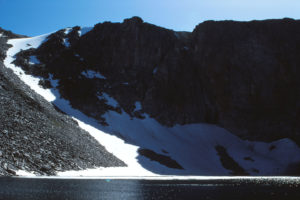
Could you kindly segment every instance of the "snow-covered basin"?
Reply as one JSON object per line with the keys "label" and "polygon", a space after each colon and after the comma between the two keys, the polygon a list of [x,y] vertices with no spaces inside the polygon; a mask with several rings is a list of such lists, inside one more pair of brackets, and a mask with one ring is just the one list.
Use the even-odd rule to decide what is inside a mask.
{"label": "snow-covered basin", "polygon": [[[215,147],[217,145],[221,145],[226,148],[229,155],[243,168],[254,175],[266,175],[279,174],[283,172],[289,164],[299,162],[300,160],[300,150],[296,144],[288,139],[282,139],[271,143],[246,141],[240,139],[226,130],[215,125],[203,124],[177,125],[173,127],[166,127],[160,124],[155,120],[146,115],[144,119],[131,118],[127,113],[123,112],[120,114],[116,112],[110,111],[103,115],[109,125],[106,127],[100,125],[93,119],[88,117],[78,110],[72,108],[67,100],[61,98],[57,89],[44,89],[38,85],[40,78],[26,75],[21,68],[11,63],[15,60],[14,55],[23,49],[36,48],[44,42],[49,34],[44,35],[32,38],[16,39],[8,40],[13,47],[8,50],[6,58],[4,62],[6,67],[10,68],[28,85],[35,91],[49,101],[53,103],[66,113],[73,117],[78,123],[80,127],[87,131],[102,145],[110,152],[126,163],[129,167],[121,167],[99,168],[76,171],[59,172],[58,176],[135,176],[186,175],[228,175],[229,171],[223,167]],[[172,169],[151,160],[138,154],[138,148],[149,149],[163,155],[168,156],[177,161],[185,170]],[[100,98],[105,98],[110,105],[117,106],[118,102],[104,93]],[[136,110],[141,109],[141,103],[136,101]],[[30,172],[19,171],[19,174],[25,176]],[[40,62],[35,58],[31,58],[31,62]],[[55,87],[59,81],[51,80]]]}

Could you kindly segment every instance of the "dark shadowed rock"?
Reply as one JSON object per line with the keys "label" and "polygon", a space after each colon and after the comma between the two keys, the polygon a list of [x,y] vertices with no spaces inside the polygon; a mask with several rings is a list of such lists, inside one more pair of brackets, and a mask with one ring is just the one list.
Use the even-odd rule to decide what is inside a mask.
{"label": "dark shadowed rock", "polygon": [[136,16],[133,17],[128,19],[125,19],[123,23],[126,24],[142,24],[144,22],[140,17]]}
{"label": "dark shadowed rock", "polygon": [[299,68],[300,60],[299,56],[300,50],[300,21],[288,19],[282,20],[275,20],[244,22],[225,21],[221,22],[208,21],[198,25],[193,33],[194,55],[195,63],[198,70],[198,75],[201,79],[205,96],[210,107],[216,114],[218,123],[232,132],[248,139],[254,139],[272,140],[287,137],[294,139],[299,143],[300,99],[300,89]]}
{"label": "dark shadowed rock", "polygon": [[140,149],[142,148],[138,149],[138,153],[143,156],[148,158],[149,159],[153,161],[159,162],[161,164],[166,166],[170,168],[179,169],[183,169],[183,168],[177,161],[172,159],[171,157],[164,155],[159,154],[151,150],[147,149]]}
{"label": "dark shadowed rock", "polygon": [[231,171],[230,174],[235,175],[250,175],[234,160],[233,159],[227,152],[226,148],[220,145],[216,145],[215,148],[215,149],[217,152],[221,162],[224,168],[229,170]]}

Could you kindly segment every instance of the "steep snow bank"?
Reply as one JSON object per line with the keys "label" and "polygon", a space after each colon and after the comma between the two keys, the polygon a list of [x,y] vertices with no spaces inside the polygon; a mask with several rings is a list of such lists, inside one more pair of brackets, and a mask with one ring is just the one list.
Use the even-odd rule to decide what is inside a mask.
{"label": "steep snow bank", "polygon": [[[44,35],[43,35],[31,38],[15,39],[9,40],[8,43],[14,46],[8,50],[6,59],[4,61],[5,66],[12,69],[14,73],[18,75],[22,81],[24,81],[32,89],[49,101],[54,101],[56,98],[51,92],[49,89],[44,89],[39,86],[38,83],[40,79],[24,73],[24,72],[20,67],[16,67],[12,62],[15,60],[14,56],[19,52],[22,50],[26,50],[32,48],[36,48],[46,41],[46,38],[51,34],[46,34]],[[38,62],[37,58],[30,60],[33,62]]]}

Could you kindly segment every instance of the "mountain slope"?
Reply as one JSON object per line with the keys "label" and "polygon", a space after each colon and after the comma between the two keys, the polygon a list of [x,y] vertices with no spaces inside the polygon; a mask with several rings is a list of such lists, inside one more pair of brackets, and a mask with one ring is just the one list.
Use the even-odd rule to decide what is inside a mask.
{"label": "mountain slope", "polygon": [[[46,101],[39,95],[34,92],[15,75],[12,70],[6,68],[0,58],[0,138],[0,175],[14,175],[20,170],[34,173],[38,175],[53,175],[60,171],[71,170],[76,170],[104,166],[102,167],[115,166],[124,166],[125,164],[109,153],[93,138],[86,132],[79,128],[77,123],[71,118],[62,113],[58,112],[53,105]],[[1,55],[6,54],[6,50],[12,46],[6,45],[7,39],[17,37],[17,35],[12,34],[8,37],[0,38],[1,43],[0,48]],[[8,35],[6,30],[6,36]]]}
{"label": "mountain slope", "polygon": [[[93,136],[111,152],[125,162],[130,170],[120,174],[138,173],[132,169],[144,169],[159,174],[212,175],[239,174],[270,175],[295,174],[300,161],[299,147],[289,139],[299,142],[299,128],[297,122],[299,115],[299,96],[296,65],[281,64],[275,55],[297,63],[298,59],[292,56],[297,54],[297,37],[299,22],[290,19],[243,23],[239,22],[206,22],[197,26],[193,33],[172,31],[143,22],[140,18],[135,17],[120,23],[107,23],[97,24],[94,28],[83,30],[79,27],[63,29],[52,34],[32,38],[8,41],[14,46],[7,52],[6,66],[14,70],[25,83],[64,112],[77,118],[81,127],[94,126],[88,128]],[[289,53],[271,45],[282,41],[294,48]],[[113,144],[110,139],[105,139],[107,134],[116,135],[129,145],[113,139],[118,145]],[[286,39],[286,34],[292,30],[295,40]],[[288,27],[281,33],[274,33],[279,27]],[[283,90],[283,86],[291,85],[290,90]],[[226,127],[230,132],[216,125]],[[101,169],[100,174],[107,172]],[[244,139],[255,140],[251,142]],[[287,101],[282,100],[287,96]]]}

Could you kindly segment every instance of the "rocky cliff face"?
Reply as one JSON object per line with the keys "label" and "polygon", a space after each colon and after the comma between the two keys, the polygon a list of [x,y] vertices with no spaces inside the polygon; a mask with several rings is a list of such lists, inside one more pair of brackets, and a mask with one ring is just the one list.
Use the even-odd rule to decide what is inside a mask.
{"label": "rocky cliff face", "polygon": [[[0,59],[0,175],[15,175],[17,170],[25,170],[40,175],[53,175],[59,171],[84,169],[99,166],[105,167],[114,166],[122,166],[126,165],[111,154],[93,138],[86,132],[79,128],[78,124],[71,118],[64,114],[57,111],[55,107],[34,92],[19,79],[11,70],[6,68],[3,64],[3,56]],[[0,29],[0,34],[3,33],[5,37],[0,37],[0,55],[6,55],[6,51],[9,47],[6,42],[10,38],[15,38],[19,36]]]}
{"label": "rocky cliff face", "polygon": [[300,82],[299,78],[300,72],[299,67],[300,61],[299,57],[300,49],[300,21],[296,21],[288,19],[282,20],[254,21],[245,23],[239,22],[208,22],[198,25],[193,33],[193,37],[195,66],[198,70],[198,77],[201,77],[203,84],[203,88],[208,99],[215,109],[218,117],[217,122],[233,132],[246,138],[270,140],[285,137],[289,137],[296,140],[299,144],[300,129],[299,125],[300,119]]}
{"label": "rocky cliff face", "polygon": [[[300,144],[300,82],[299,78],[300,72],[300,21],[289,19],[244,22],[222,21],[218,22],[210,21],[199,24],[192,33],[172,31],[143,22],[140,18],[134,17],[126,20],[122,23],[105,23],[97,24],[92,30],[81,36],[79,27],[75,27],[69,30],[61,30],[49,36],[47,41],[38,48],[20,52],[15,62],[28,73],[44,77],[41,83],[45,87],[51,87],[49,80],[50,75],[59,80],[59,90],[62,96],[70,101],[72,106],[93,117],[105,125],[105,120],[100,116],[108,110],[124,111],[135,117],[142,118],[145,113],[156,119],[161,123],[170,126],[177,124],[186,124],[203,122],[221,125],[240,137],[252,140],[263,140],[268,141],[288,137]],[[100,98],[105,93],[118,101],[120,107],[112,107],[105,100]],[[29,56],[36,56],[41,63],[29,64]],[[141,102],[141,111],[135,111],[135,105],[137,101]]]}

